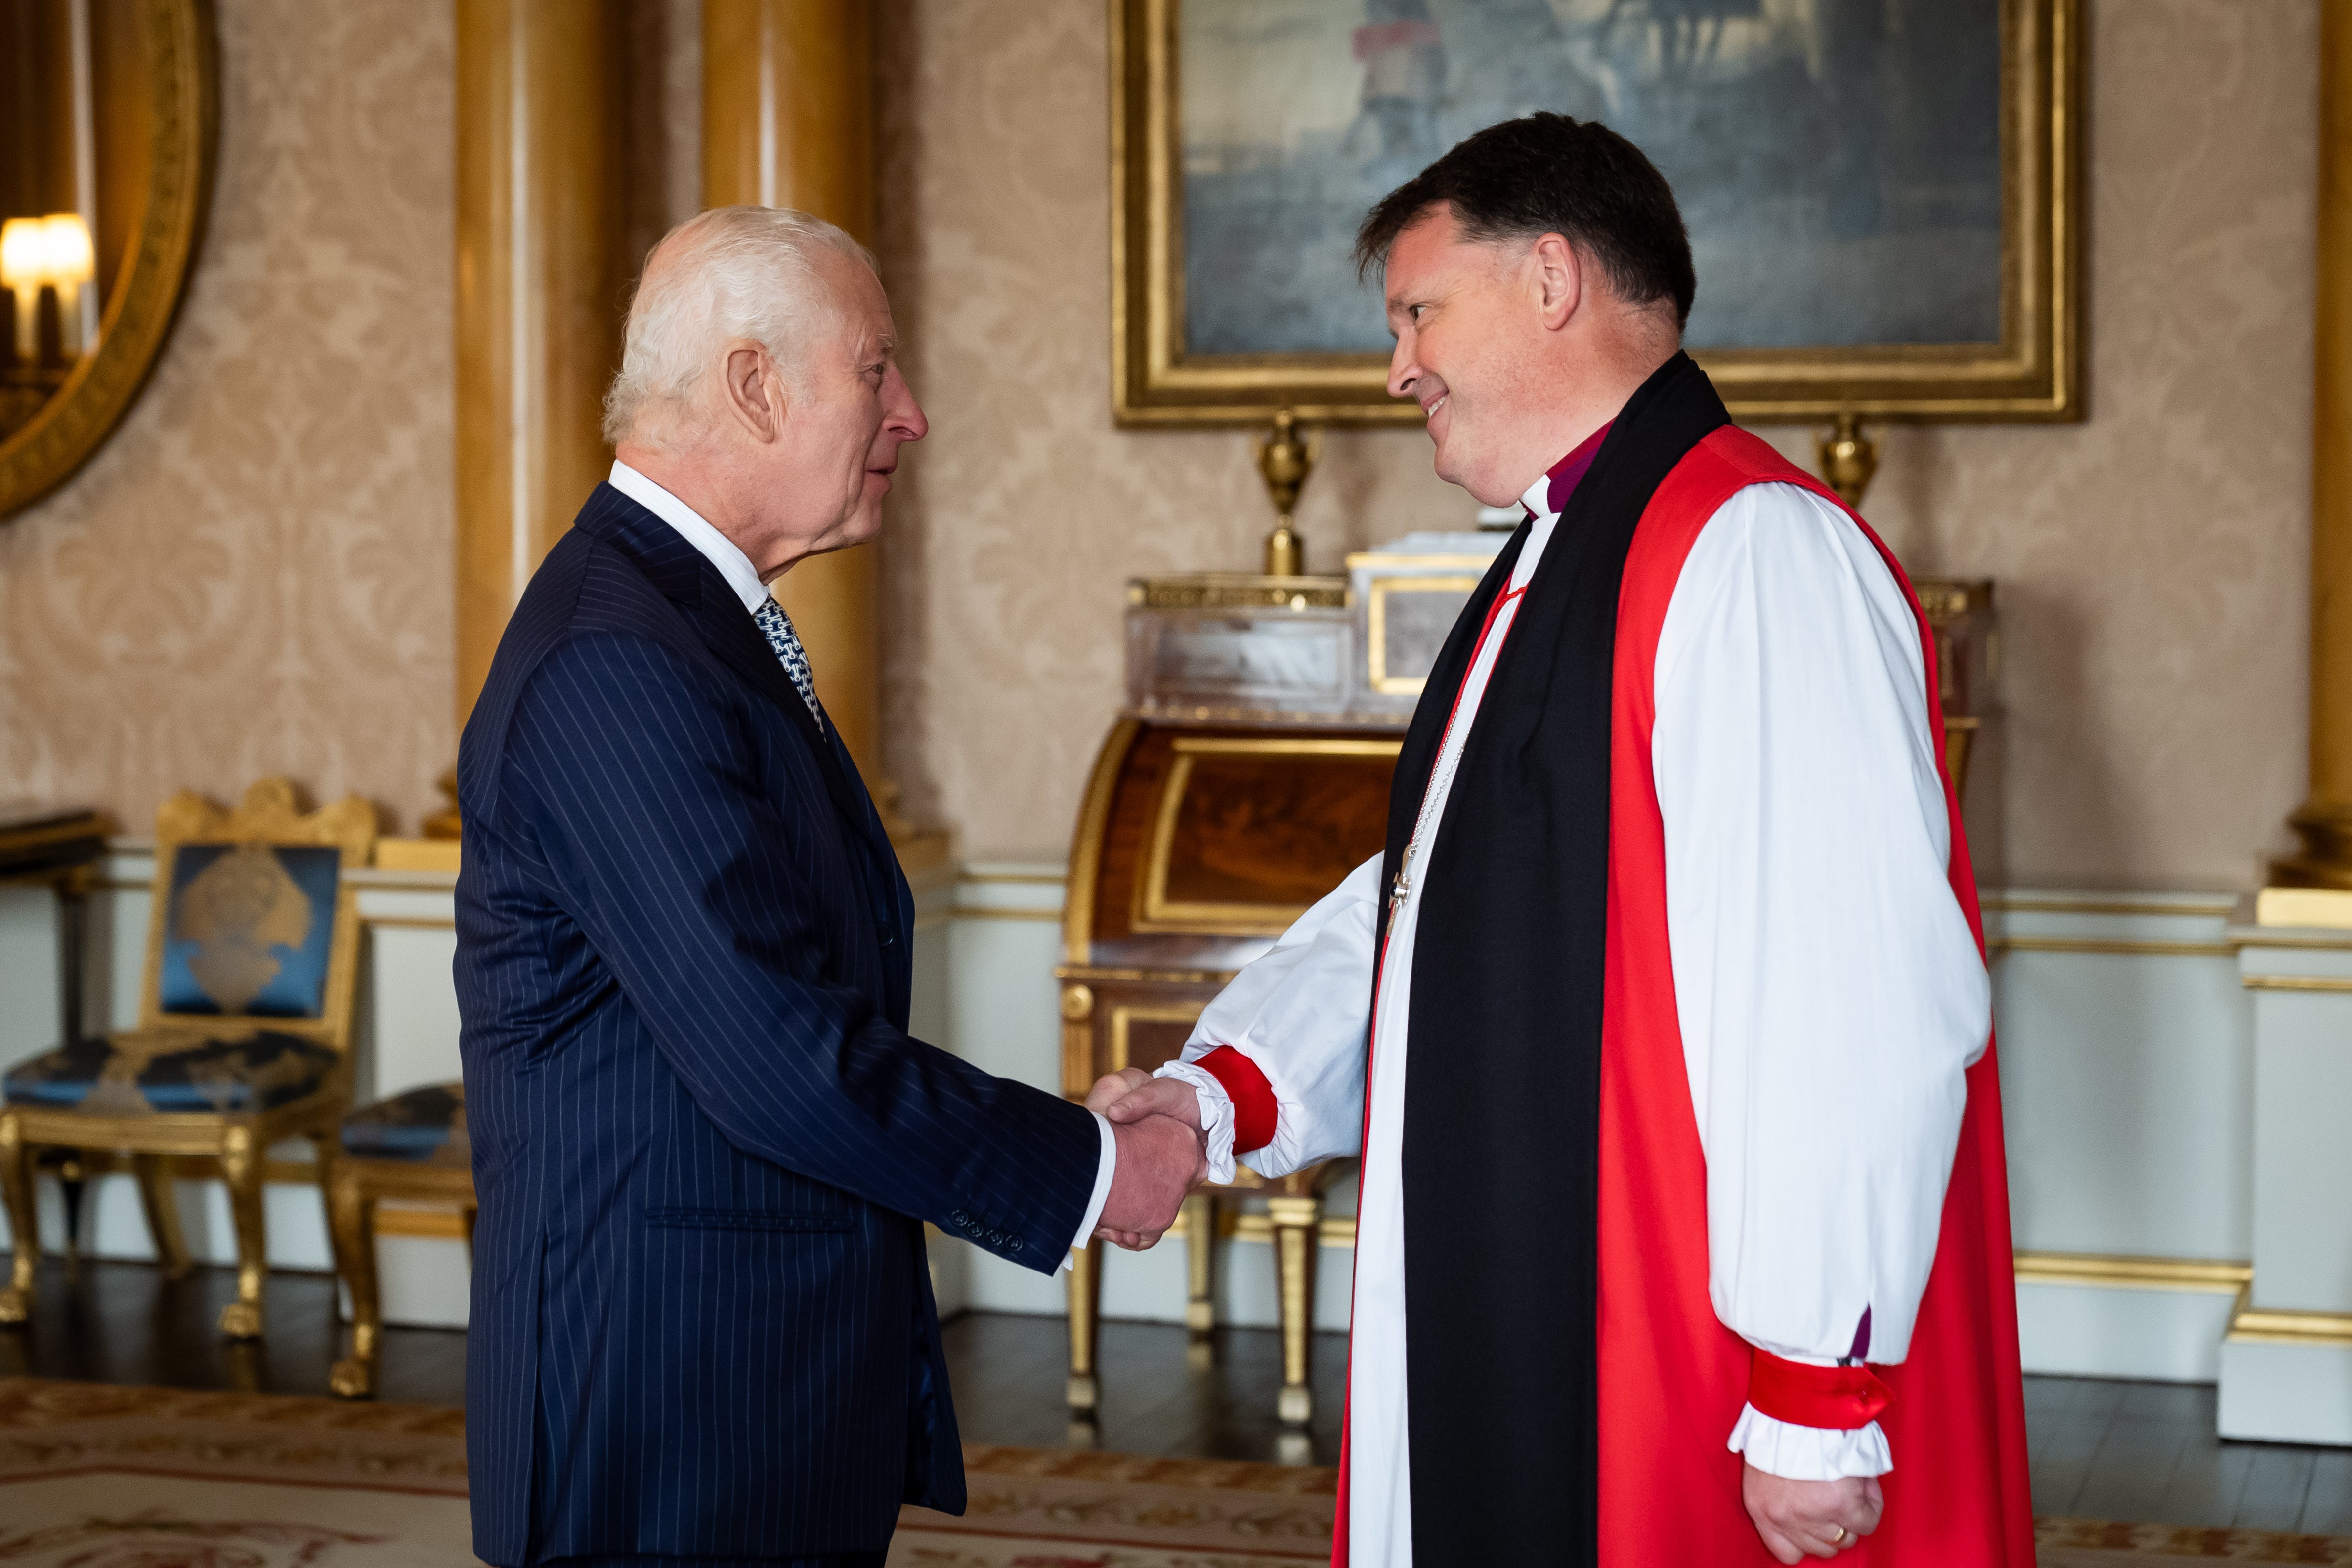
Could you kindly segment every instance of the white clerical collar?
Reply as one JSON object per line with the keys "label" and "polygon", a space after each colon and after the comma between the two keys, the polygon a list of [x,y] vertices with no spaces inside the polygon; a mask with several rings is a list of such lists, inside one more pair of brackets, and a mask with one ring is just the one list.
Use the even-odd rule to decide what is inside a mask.
{"label": "white clerical collar", "polygon": [[1557,523],[1558,514],[1550,507],[1551,474],[1548,471],[1540,476],[1522,493],[1521,500],[1531,517],[1539,524],[1547,526]]}
{"label": "white clerical collar", "polygon": [[609,476],[610,484],[665,521],[716,567],[742,602],[747,612],[754,613],[770,594],[749,558],[732,541],[671,492],[616,458]]}

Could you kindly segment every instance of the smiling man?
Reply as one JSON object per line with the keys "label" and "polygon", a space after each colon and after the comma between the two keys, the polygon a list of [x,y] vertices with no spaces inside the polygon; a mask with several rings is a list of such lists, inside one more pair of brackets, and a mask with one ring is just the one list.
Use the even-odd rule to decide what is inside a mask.
{"label": "smiling man", "polygon": [[467,1371],[467,1455],[477,1553],[499,1568],[541,1563],[879,1568],[902,1501],[963,1511],[961,1458],[929,1278],[923,1222],[1047,1273],[1097,1228],[1164,1229],[1202,1164],[1199,1133],[1167,1118],[1119,1125],[1048,1092],[994,1078],[908,1035],[912,899],[881,823],[820,702],[795,632],[764,585],[808,557],[872,538],[901,453],[928,425],[895,361],[892,316],[869,257],[841,230],[792,211],[732,206],[692,218],[656,246],[636,293],[607,420],[620,459],[531,580],[461,739],[457,980],[478,1211]]}
{"label": "smiling man", "polygon": [[1389,390],[1423,407],[1440,475],[1490,506],[1520,502],[1527,517],[1470,601],[1430,676],[1395,771],[1388,843],[1211,1003],[1181,1060],[1109,1106],[1114,1123],[1159,1112],[1200,1124],[1220,1179],[1238,1154],[1266,1176],[1360,1152],[1362,1171],[1338,1561],[1360,1568],[1513,1563],[1735,1565],[1838,1555],[1911,1568],[2029,1568],[2032,1556],[2000,1122],[1973,879],[1941,753],[1933,639],[1896,562],[1835,497],[1732,423],[1706,375],[1678,348],[1696,280],[1672,191],[1637,148],[1601,126],[1542,113],[1481,131],[1383,201],[1362,225],[1359,257],[1381,270],[1395,348]]}

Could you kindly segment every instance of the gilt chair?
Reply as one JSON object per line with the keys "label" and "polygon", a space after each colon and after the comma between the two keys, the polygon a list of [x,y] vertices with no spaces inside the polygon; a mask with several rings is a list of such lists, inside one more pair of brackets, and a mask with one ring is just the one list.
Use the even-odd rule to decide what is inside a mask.
{"label": "gilt chair", "polygon": [[355,1110],[341,1124],[341,1149],[329,1186],[329,1208],[338,1270],[350,1291],[352,1321],[352,1354],[334,1364],[330,1386],[337,1396],[368,1398],[375,1393],[381,1320],[374,1228],[377,1207],[383,1199],[456,1207],[470,1253],[476,1206],[462,1082],[420,1087]]}
{"label": "gilt chair", "polygon": [[354,797],[305,816],[287,779],[257,782],[233,811],[184,791],[157,813],[154,889],[137,1029],[67,1042],[0,1077],[0,1178],[12,1229],[13,1270],[0,1294],[0,1325],[25,1323],[30,1312],[38,1249],[33,1171],[37,1150],[130,1154],[159,1260],[170,1278],[184,1274],[190,1264],[172,1183],[186,1161],[227,1185],[238,1260],[236,1299],[223,1308],[218,1327],[231,1340],[262,1336],[267,1254],[263,1189],[268,1152],[279,1139],[304,1134],[313,1140],[322,1192],[331,1176],[341,1119],[348,1109],[359,929],[350,873],[369,863],[376,831],[373,810]]}

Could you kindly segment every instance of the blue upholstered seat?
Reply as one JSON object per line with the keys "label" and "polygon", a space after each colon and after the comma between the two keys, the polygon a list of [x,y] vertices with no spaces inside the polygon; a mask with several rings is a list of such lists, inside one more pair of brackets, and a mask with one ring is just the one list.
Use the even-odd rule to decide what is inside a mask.
{"label": "blue upholstered seat", "polygon": [[470,1141],[467,1128],[462,1082],[422,1087],[357,1109],[342,1122],[341,1143],[344,1152],[352,1157],[469,1168]]}
{"label": "blue upholstered seat", "polygon": [[247,1114],[274,1109],[317,1092],[340,1060],[335,1050],[310,1039],[269,1030],[240,1031],[227,1038],[140,1033],[87,1039],[21,1062],[0,1080],[0,1091],[8,1104],[117,1116],[164,1113]]}

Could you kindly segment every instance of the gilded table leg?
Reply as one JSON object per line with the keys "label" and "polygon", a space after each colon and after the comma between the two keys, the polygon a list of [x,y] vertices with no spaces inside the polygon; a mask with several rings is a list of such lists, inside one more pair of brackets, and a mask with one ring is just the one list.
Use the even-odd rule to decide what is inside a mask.
{"label": "gilded table leg", "polygon": [[1214,1249],[1216,1238],[1216,1204],[1214,1195],[1202,1190],[1189,1197],[1181,1207],[1188,1276],[1188,1297],[1185,1320],[1189,1333],[1188,1362],[1197,1368],[1213,1364],[1215,1316],[1213,1292]]}
{"label": "gilded table leg", "polygon": [[21,1122],[16,1114],[0,1110],[0,1197],[4,1195],[12,1232],[12,1268],[8,1285],[0,1291],[0,1325],[19,1325],[28,1321],[39,1248],[31,1152],[23,1140]]}
{"label": "gilded table leg", "polygon": [[1286,1424],[1304,1425],[1313,1418],[1313,1397],[1308,1377],[1311,1343],[1315,1279],[1321,1203],[1314,1197],[1275,1197],[1267,1199],[1276,1254],[1284,1382],[1277,1402],[1277,1417]]}
{"label": "gilded table leg", "polygon": [[171,1166],[165,1156],[151,1154],[134,1154],[133,1166],[153,1249],[166,1279],[176,1280],[185,1277],[192,1265],[185,1242]]}
{"label": "gilded table leg", "polygon": [[362,1172],[351,1162],[340,1162],[333,1171],[329,1192],[330,1218],[338,1266],[351,1292],[352,1322],[352,1355],[336,1363],[331,1374],[331,1388],[335,1395],[350,1398],[372,1397],[375,1391],[381,1319],[373,1226],[374,1207],[364,1188]]}
{"label": "gilded table leg", "polygon": [[1090,1415],[1097,1409],[1097,1339],[1100,1298],[1100,1268],[1104,1243],[1093,1240],[1085,1248],[1074,1250],[1067,1281],[1070,1354],[1070,1373],[1066,1387],[1066,1403],[1072,1413]]}
{"label": "gilded table leg", "polygon": [[264,1197],[265,1153],[250,1125],[232,1124],[223,1134],[220,1159],[230,1201],[238,1254],[237,1299],[222,1309],[218,1329],[226,1338],[243,1340],[261,1338],[264,1325],[263,1292],[267,1266],[267,1235]]}

